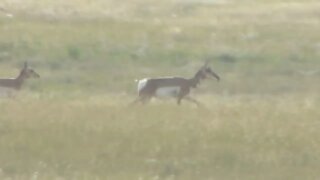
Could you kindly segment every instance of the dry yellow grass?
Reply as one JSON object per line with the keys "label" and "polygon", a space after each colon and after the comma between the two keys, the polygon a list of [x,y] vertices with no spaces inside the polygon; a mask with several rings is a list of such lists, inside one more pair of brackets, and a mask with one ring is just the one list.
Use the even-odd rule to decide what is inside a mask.
{"label": "dry yellow grass", "polygon": [[205,109],[194,107],[187,103],[179,107],[172,102],[155,101],[146,106],[126,107],[132,97],[107,94],[102,94],[98,96],[82,95],[66,98],[57,95],[52,97],[43,97],[31,93],[14,100],[1,99],[0,151],[1,171],[0,178],[5,179],[139,179],[302,179],[313,179],[319,176],[318,169],[320,162],[318,121],[319,115],[319,100],[311,96],[255,96],[251,95],[233,96],[198,95],[197,98],[207,105]]}

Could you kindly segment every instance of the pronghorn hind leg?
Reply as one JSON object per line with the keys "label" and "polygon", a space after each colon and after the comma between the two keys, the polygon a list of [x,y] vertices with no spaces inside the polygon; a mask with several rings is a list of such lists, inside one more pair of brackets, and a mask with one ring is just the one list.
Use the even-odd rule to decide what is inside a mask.
{"label": "pronghorn hind leg", "polygon": [[138,103],[145,104],[152,98],[149,96],[141,96],[137,97],[134,101],[129,104],[129,106],[136,105]]}
{"label": "pronghorn hind leg", "polygon": [[128,106],[136,105],[137,103],[141,101],[139,96],[138,98],[137,98],[133,101],[131,103],[130,102]]}
{"label": "pronghorn hind leg", "polygon": [[147,103],[151,100],[152,96],[148,96],[150,95],[146,96],[142,96],[141,98],[141,102],[142,104],[146,104]]}
{"label": "pronghorn hind leg", "polygon": [[177,100],[177,104],[180,105],[181,105],[181,100],[183,99],[179,97]]}

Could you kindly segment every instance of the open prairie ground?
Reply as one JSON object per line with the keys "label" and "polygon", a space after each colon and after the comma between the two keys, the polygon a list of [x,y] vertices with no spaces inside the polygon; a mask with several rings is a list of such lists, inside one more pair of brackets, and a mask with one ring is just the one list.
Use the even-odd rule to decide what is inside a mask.
{"label": "open prairie ground", "polygon": [[[0,97],[0,179],[9,180],[135,180],[230,180],[301,179],[312,180],[320,178],[320,37],[320,2],[310,0],[279,0],[201,1],[183,0],[147,1],[141,0],[123,1],[101,0],[38,1],[34,0],[2,0],[0,4],[0,41],[0,77],[14,77],[25,60],[41,75],[40,79],[30,81],[12,98]],[[159,76],[180,76],[191,77],[205,60],[210,60],[210,66],[223,78],[219,83],[208,79],[192,92],[193,96],[205,105],[201,109],[187,102],[178,107],[173,100],[153,100],[149,105],[127,106],[136,96],[135,79]]]}

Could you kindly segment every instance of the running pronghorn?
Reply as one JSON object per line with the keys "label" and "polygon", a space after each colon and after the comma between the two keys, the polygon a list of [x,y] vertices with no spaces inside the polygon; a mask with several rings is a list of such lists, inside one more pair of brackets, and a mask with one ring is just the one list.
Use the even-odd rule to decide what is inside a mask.
{"label": "running pronghorn", "polygon": [[9,89],[20,90],[20,89],[25,81],[26,79],[31,78],[38,78],[41,76],[33,70],[34,69],[29,68],[27,62],[26,63],[25,61],[24,66],[21,70],[19,75],[15,78],[1,78],[0,81],[0,88],[5,88]]}
{"label": "running pronghorn", "polygon": [[207,61],[204,66],[200,68],[192,78],[174,77],[152,78],[145,78],[137,81],[138,83],[138,98],[132,103],[134,104],[138,102],[144,103],[148,101],[153,97],[172,97],[177,99],[177,104],[180,105],[182,99],[192,102],[199,106],[200,104],[198,101],[191,97],[189,95],[191,88],[196,88],[200,81],[211,77],[216,78],[219,82],[220,78],[208,65]]}

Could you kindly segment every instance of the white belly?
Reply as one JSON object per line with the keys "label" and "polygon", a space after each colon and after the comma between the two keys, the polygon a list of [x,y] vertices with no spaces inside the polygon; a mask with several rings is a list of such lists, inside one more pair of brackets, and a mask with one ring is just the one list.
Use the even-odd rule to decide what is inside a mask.
{"label": "white belly", "polygon": [[161,87],[163,88],[158,88],[155,93],[156,96],[159,97],[177,97],[177,95],[178,95],[180,91],[180,87]]}
{"label": "white belly", "polygon": [[14,93],[14,90],[9,88],[1,87],[0,88],[0,98],[4,97],[8,97],[9,96],[13,93]]}

